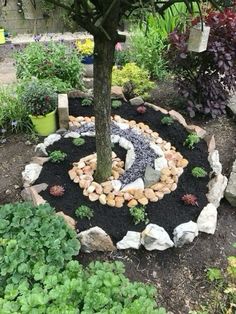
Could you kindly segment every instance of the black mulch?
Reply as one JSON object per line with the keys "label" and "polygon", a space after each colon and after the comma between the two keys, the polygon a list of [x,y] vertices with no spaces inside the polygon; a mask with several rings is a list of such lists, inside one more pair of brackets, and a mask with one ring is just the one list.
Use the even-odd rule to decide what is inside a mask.
{"label": "black mulch", "polygon": [[[178,225],[191,220],[196,221],[201,210],[207,203],[206,195],[207,189],[208,177],[199,179],[195,178],[191,175],[191,169],[195,166],[200,166],[205,168],[209,174],[210,168],[207,158],[208,156],[206,143],[202,140],[192,151],[182,145],[188,133],[180,124],[176,122],[170,126],[164,126],[159,122],[164,115],[149,108],[144,115],[137,114],[134,107],[124,103],[119,109],[112,110],[112,114],[117,114],[128,120],[134,120],[148,124],[153,131],[157,131],[164,140],[170,141],[183,156],[189,161],[189,165],[185,169],[179,180],[177,190],[165,196],[162,200],[155,203],[150,203],[146,206],[146,210],[150,223],[154,223],[164,227],[172,238],[173,229]],[[145,225],[141,223],[135,226],[126,205],[121,208],[114,208],[102,205],[98,201],[94,202],[89,201],[87,197],[83,196],[82,191],[78,184],[73,183],[68,176],[68,172],[72,167],[72,163],[77,161],[84,156],[95,152],[95,139],[87,137],[85,145],[78,147],[74,146],[71,139],[63,139],[48,148],[48,152],[59,149],[67,153],[67,158],[64,162],[57,164],[49,162],[45,164],[36,184],[46,182],[49,186],[57,184],[62,185],[66,191],[63,197],[56,198],[51,196],[46,190],[40,194],[58,211],[63,210],[65,214],[69,215],[77,220],[77,228],[82,231],[93,226],[98,226],[105,230],[112,238],[116,242],[120,240],[126,234],[128,230],[141,231],[144,229]],[[93,107],[82,107],[80,104],[80,99],[70,99],[70,114],[76,116],[80,115],[85,116],[89,116],[93,115]],[[86,219],[78,220],[73,211],[82,204],[89,206],[94,209],[94,216],[90,221]],[[187,193],[191,193],[197,195],[199,207],[195,206],[185,206],[180,198]],[[113,149],[121,159],[125,160],[126,151],[117,145]]]}

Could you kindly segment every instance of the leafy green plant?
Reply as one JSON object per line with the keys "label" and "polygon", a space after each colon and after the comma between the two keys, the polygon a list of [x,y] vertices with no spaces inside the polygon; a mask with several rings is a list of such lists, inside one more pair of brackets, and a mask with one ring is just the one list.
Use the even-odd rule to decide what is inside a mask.
{"label": "leafy green plant", "polygon": [[222,275],[220,269],[216,268],[208,268],[207,272],[207,276],[210,281],[213,281],[222,279]]}
{"label": "leafy green plant", "polygon": [[141,206],[140,207],[136,206],[135,207],[131,207],[129,210],[130,213],[133,218],[135,225],[141,223],[141,222],[145,222],[147,224],[149,220],[148,221],[147,214],[145,211],[145,207]]}
{"label": "leafy green plant", "polygon": [[190,133],[187,137],[184,143],[184,145],[191,149],[193,149],[194,148],[196,144],[200,142],[200,137],[195,133]]}
{"label": "leafy green plant", "polygon": [[32,125],[30,120],[28,116],[28,112],[25,104],[21,104],[15,90],[13,86],[6,87],[1,87],[0,90],[0,130],[3,130],[13,132],[21,132],[25,131],[28,132],[32,132]]}
{"label": "leafy green plant", "polygon": [[174,123],[174,121],[172,117],[170,116],[166,116],[161,119],[161,123],[164,125],[168,125],[169,126]]}
{"label": "leafy green plant", "polygon": [[67,225],[62,217],[55,215],[55,211],[47,204],[36,207],[29,203],[16,203],[14,204],[7,204],[0,207],[0,296],[0,298],[3,292],[2,288],[7,284],[19,285],[27,282],[27,278],[32,278],[35,268],[38,269],[45,264],[57,266],[59,269],[64,266],[65,262],[70,260],[72,256],[78,254],[80,246],[75,232]]}
{"label": "leafy green plant", "polygon": [[165,308],[157,308],[155,300],[156,289],[149,285],[136,282],[132,283],[124,276],[124,265],[120,262],[109,263],[107,262],[92,262],[85,268],[76,261],[69,261],[63,270],[51,265],[36,263],[32,273],[32,280],[22,280],[19,284],[13,283],[3,286],[2,298],[0,297],[0,302],[1,314],[11,314],[19,313],[23,314],[38,313],[62,313],[62,308],[64,313],[121,313],[126,314],[130,313],[145,314],[166,314]]}
{"label": "leafy green plant", "polygon": [[207,172],[201,167],[194,167],[192,170],[192,174],[193,176],[198,178],[202,178],[206,176],[207,176]]}
{"label": "leafy green plant", "polygon": [[94,101],[90,98],[84,98],[81,103],[82,106],[91,106],[93,102]]}
{"label": "leafy green plant", "polygon": [[112,104],[111,105],[113,109],[117,109],[121,107],[122,106],[122,102],[119,100],[112,100]]}
{"label": "leafy green plant", "polygon": [[80,146],[84,144],[85,143],[85,139],[84,139],[80,137],[78,138],[74,138],[73,141],[72,141],[75,146]]}
{"label": "leafy green plant", "polygon": [[21,104],[25,105],[27,109],[28,113],[34,116],[43,115],[45,115],[51,112],[56,109],[57,101],[57,94],[51,90],[49,86],[46,84],[37,80],[33,80],[33,81],[27,83],[21,93],[20,98]]}
{"label": "leafy green plant", "polygon": [[51,79],[58,78],[64,82],[68,82],[72,87],[77,87],[81,88],[83,85],[82,80],[83,70],[83,66],[80,58],[75,50],[64,44],[60,43],[50,42],[46,45],[42,43],[37,42],[28,45],[21,51],[17,51],[14,56],[16,61],[16,68],[17,78],[26,79],[31,79],[31,77],[36,77],[39,79]]}
{"label": "leafy green plant", "polygon": [[93,209],[92,209],[89,207],[85,205],[82,205],[76,209],[75,212],[76,216],[82,219],[85,218],[89,219],[90,220],[93,216]]}
{"label": "leafy green plant", "polygon": [[63,161],[64,161],[67,156],[67,154],[59,150],[54,150],[56,151],[52,151],[49,155],[50,159],[51,162],[55,163],[59,163]]}
{"label": "leafy green plant", "polygon": [[115,85],[123,86],[127,83],[130,82],[133,84],[134,88],[134,93],[135,95],[139,95],[147,98],[147,94],[150,89],[154,87],[154,83],[149,80],[149,72],[139,67],[134,63],[126,63],[124,67],[120,69],[116,67],[113,68],[112,77],[112,84]]}

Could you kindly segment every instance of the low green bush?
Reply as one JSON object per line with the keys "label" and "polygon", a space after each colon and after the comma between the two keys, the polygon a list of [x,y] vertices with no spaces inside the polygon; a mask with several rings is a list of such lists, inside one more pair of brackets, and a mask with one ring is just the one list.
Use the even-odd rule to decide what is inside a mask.
{"label": "low green bush", "polygon": [[64,161],[67,156],[67,154],[59,150],[55,150],[53,151],[49,154],[50,160],[51,162],[55,163],[59,163],[63,161]]}
{"label": "low green bush", "polygon": [[122,69],[115,67],[113,68],[112,77],[112,84],[114,85],[123,86],[127,83],[130,82],[133,84],[134,88],[134,94],[140,96],[147,97],[149,91],[154,87],[154,83],[149,80],[149,72],[139,67],[134,63],[127,63]]}
{"label": "low green bush", "polygon": [[80,137],[78,138],[74,138],[73,141],[72,141],[75,146],[80,146],[84,144],[85,144],[85,139]]}
{"label": "low green bush", "polygon": [[143,222],[148,223],[147,213],[145,211],[145,207],[141,206],[134,206],[136,207],[131,207],[129,210],[130,214],[133,218],[135,225],[140,223]]}
{"label": "low green bush", "polygon": [[0,130],[15,132],[21,132],[26,131],[24,132],[32,131],[32,125],[28,115],[27,109],[25,105],[20,103],[15,90],[11,85],[10,87],[1,87],[0,90]]}
{"label": "low green bush", "polygon": [[192,170],[192,174],[193,176],[198,178],[202,178],[207,176],[207,173],[204,168],[200,167],[194,167]]}
{"label": "low green bush", "polygon": [[32,77],[36,77],[39,79],[54,79],[56,78],[71,85],[72,87],[76,87],[81,88],[83,85],[82,80],[83,70],[83,66],[81,62],[81,58],[77,54],[76,50],[62,43],[50,42],[47,44],[37,42],[35,43],[29,44],[26,48],[21,51],[17,51],[14,56],[16,63],[16,70],[17,78],[24,79],[31,79]]}
{"label": "low green bush", "polygon": [[85,205],[82,205],[78,207],[75,211],[76,216],[82,219],[85,218],[89,219],[90,220],[93,216],[93,209]]}
{"label": "low green bush", "polygon": [[183,146],[187,146],[190,149],[194,149],[196,144],[200,142],[200,137],[195,133],[190,133],[187,137],[183,144],[185,145]]}

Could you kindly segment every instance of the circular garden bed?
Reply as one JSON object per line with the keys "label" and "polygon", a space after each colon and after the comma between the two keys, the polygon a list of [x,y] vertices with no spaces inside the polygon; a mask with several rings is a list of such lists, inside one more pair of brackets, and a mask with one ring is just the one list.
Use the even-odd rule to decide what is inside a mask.
{"label": "circular garden bed", "polygon": [[[106,182],[99,184],[94,181],[93,175],[96,168],[96,152],[94,132],[94,117],[93,106],[82,106],[80,98],[70,99],[70,131],[66,132],[50,145],[46,145],[46,155],[59,150],[66,153],[66,157],[61,163],[55,163],[47,159],[42,168],[39,176],[34,184],[46,183],[48,187],[39,194],[58,211],[60,211],[76,220],[76,228],[80,233],[96,226],[104,230],[114,244],[122,240],[126,235],[128,231],[135,231],[140,233],[133,233],[134,238],[138,236],[140,242],[148,249],[154,249],[141,239],[145,234],[149,236],[146,242],[159,235],[164,239],[165,245],[158,245],[161,250],[175,245],[180,246],[185,243],[191,242],[201,229],[197,228],[196,222],[203,208],[208,208],[209,203],[213,203],[207,215],[216,220],[216,207],[209,197],[209,177],[212,171],[211,167],[214,163],[209,158],[209,148],[206,142],[202,139],[192,148],[185,144],[189,133],[184,125],[174,119],[170,125],[163,123],[163,117],[168,116],[151,105],[145,106],[146,110],[143,114],[137,111],[137,107],[124,102],[120,107],[112,110],[112,116],[111,129],[113,145],[113,166],[112,177]],[[145,219],[137,224],[129,211],[135,207],[142,207],[145,211]],[[82,205],[90,207],[93,213],[89,219],[76,217],[76,209]],[[58,197],[53,196],[49,189],[56,185],[63,187],[64,194]],[[193,175],[191,170],[196,167],[202,167],[208,175],[200,178]],[[183,201],[183,196],[189,194],[194,195],[191,205]],[[74,139],[78,137],[82,137],[86,142],[82,145],[76,147]],[[127,248],[127,244],[123,247],[123,243],[120,248]],[[129,247],[140,247],[133,244]],[[173,231],[175,239],[172,243]],[[214,147],[211,152],[215,152]]]}

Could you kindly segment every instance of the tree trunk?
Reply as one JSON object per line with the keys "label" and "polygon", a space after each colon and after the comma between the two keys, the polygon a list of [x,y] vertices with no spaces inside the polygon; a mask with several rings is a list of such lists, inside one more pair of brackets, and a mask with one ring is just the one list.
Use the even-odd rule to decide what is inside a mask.
{"label": "tree trunk", "polygon": [[94,36],[95,45],[94,52],[94,99],[95,119],[96,141],[97,163],[97,167],[96,171],[95,178],[97,182],[105,182],[110,175],[111,177],[112,163],[111,134],[110,128],[111,116],[111,79],[115,46],[115,42],[107,39],[96,36]]}

